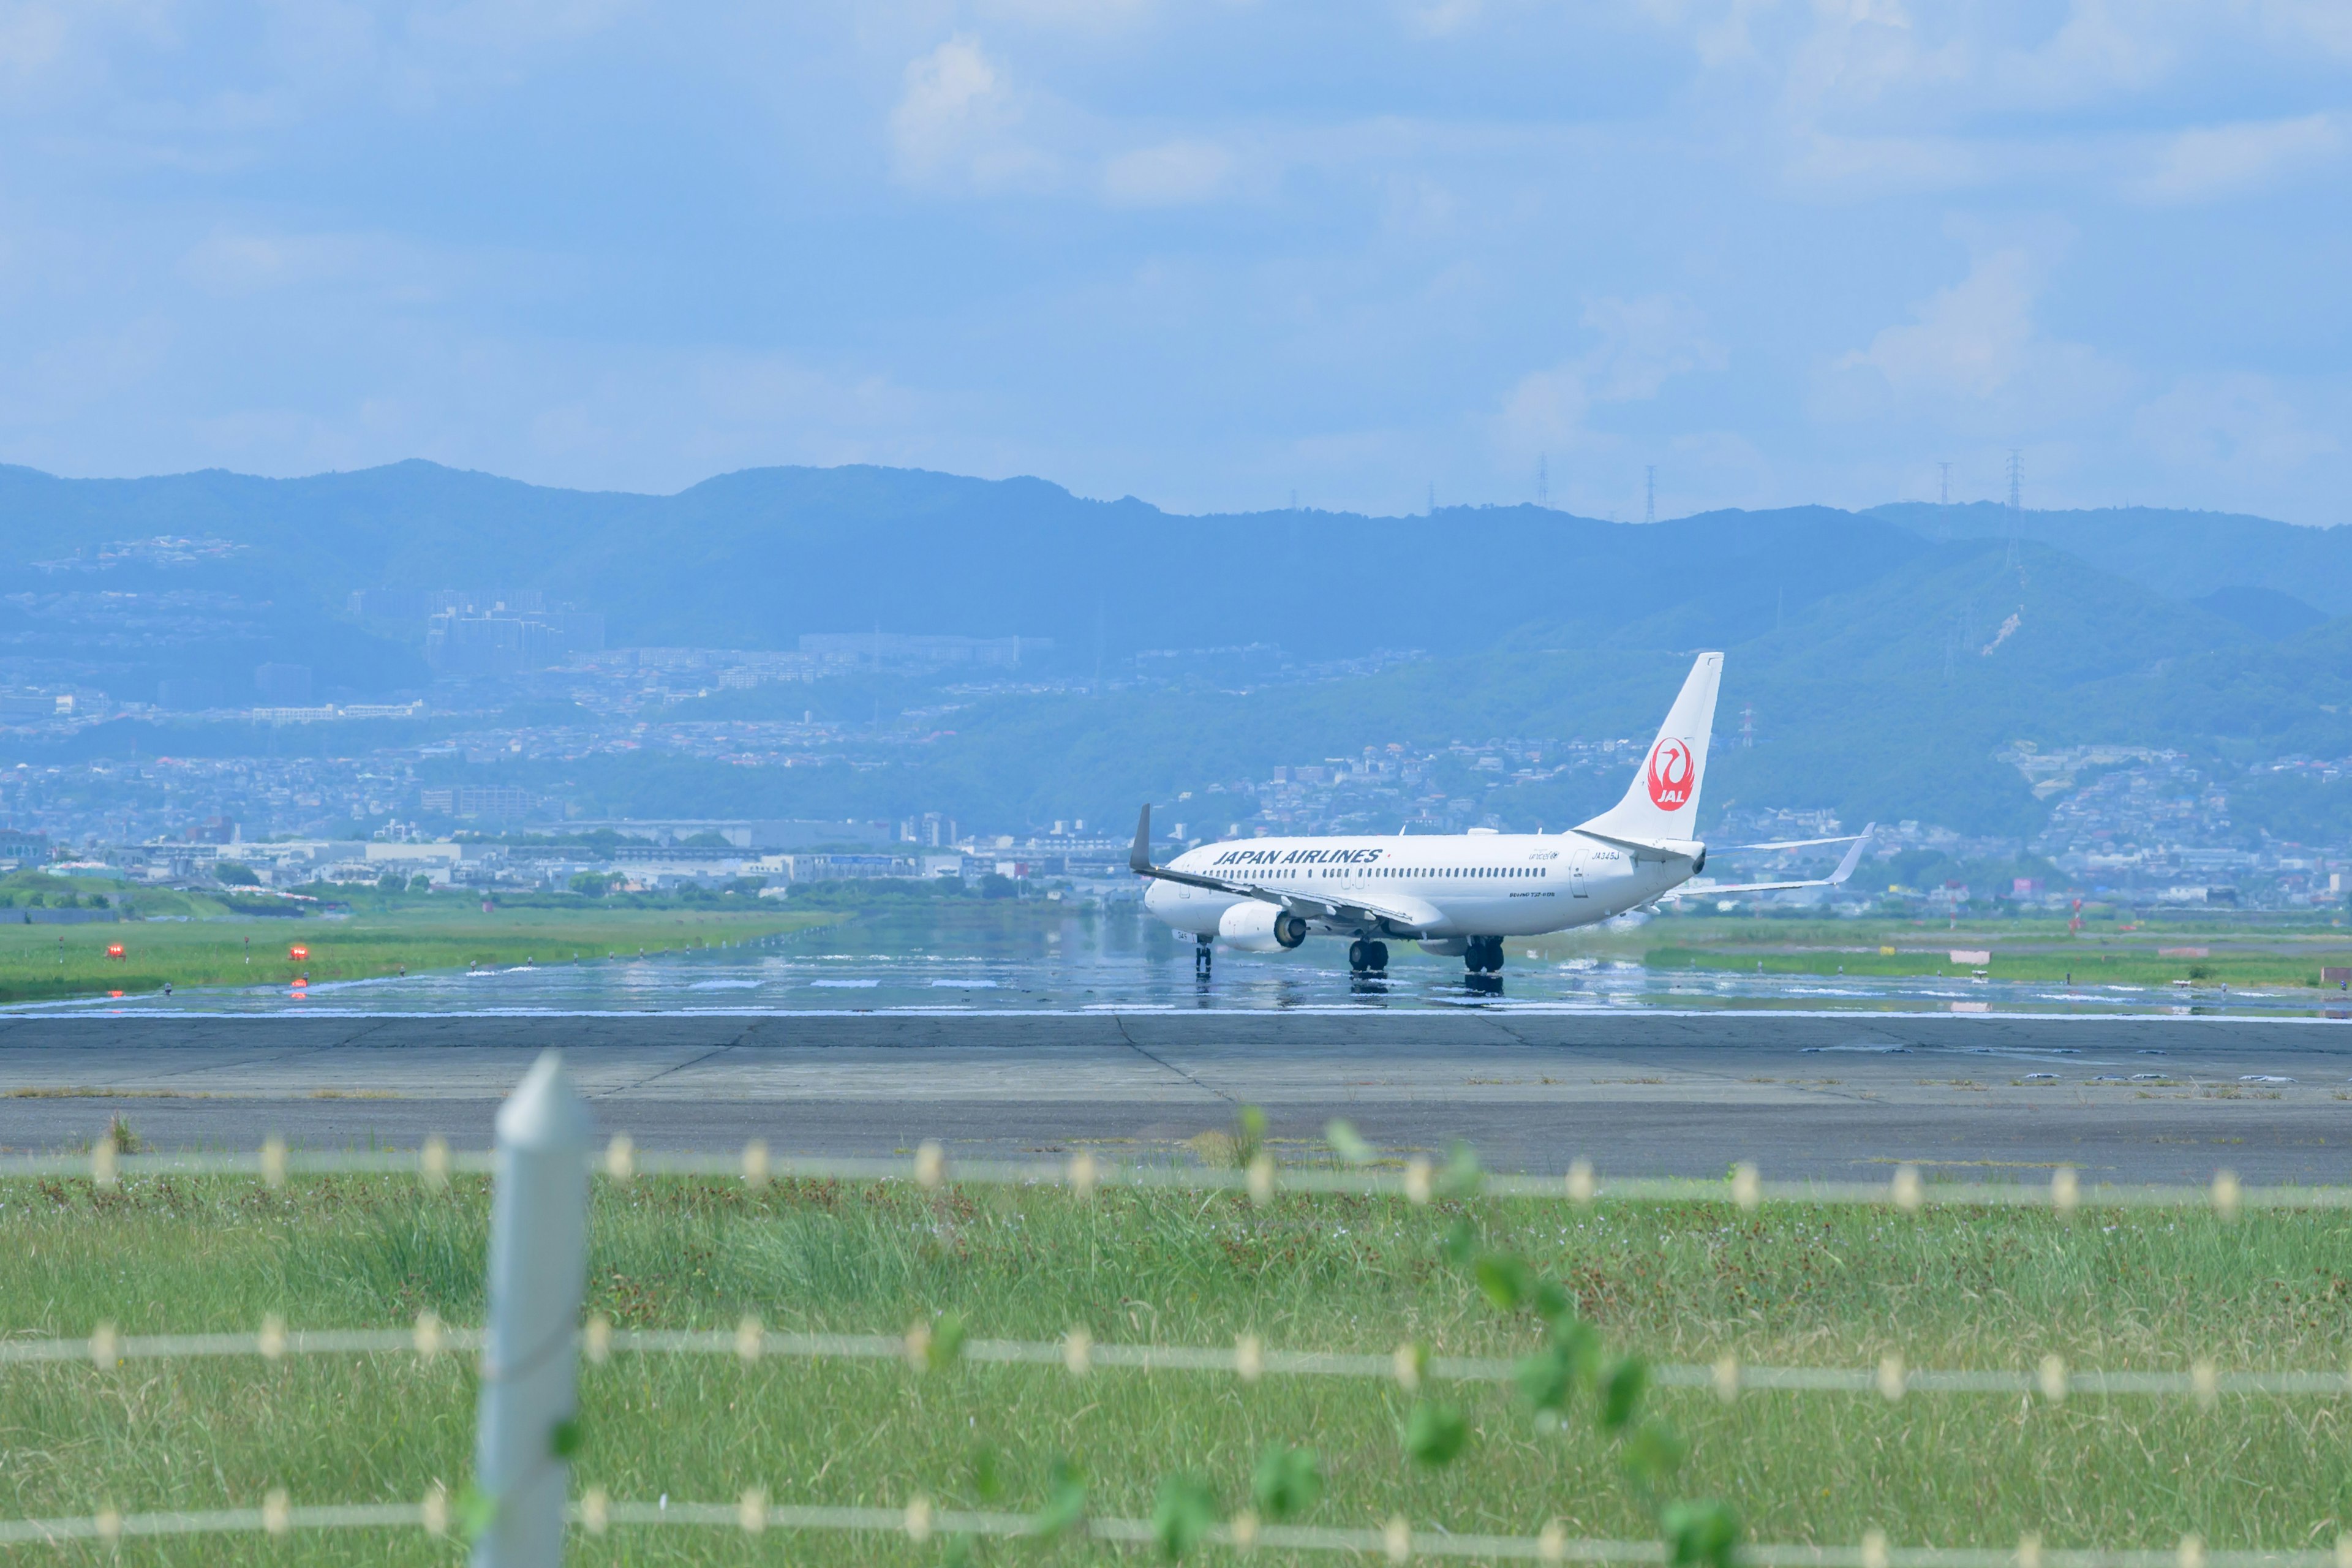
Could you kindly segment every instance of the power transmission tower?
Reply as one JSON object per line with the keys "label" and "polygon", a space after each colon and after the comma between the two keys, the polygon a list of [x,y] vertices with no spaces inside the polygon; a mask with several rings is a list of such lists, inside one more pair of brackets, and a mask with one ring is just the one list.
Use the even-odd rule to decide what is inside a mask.
{"label": "power transmission tower", "polygon": [[1655,520],[1654,493],[1654,480],[1655,469],[1653,466],[1645,466],[1645,494],[1644,524],[1654,524]]}
{"label": "power transmission tower", "polygon": [[1427,507],[1428,514],[1433,517],[1435,507],[1433,479],[1429,485]]}
{"label": "power transmission tower", "polygon": [[2019,539],[2021,524],[2021,449],[2011,448],[2009,454],[2009,534],[2005,565],[2013,569],[2018,563],[2019,552]]}
{"label": "power transmission tower", "polygon": [[1948,460],[1938,464],[1940,474],[1939,506],[1948,510],[1949,502],[1949,479],[1951,465]]}
{"label": "power transmission tower", "polygon": [[1548,454],[1539,454],[1538,471],[1537,481],[1537,503],[1538,507],[1549,508]]}

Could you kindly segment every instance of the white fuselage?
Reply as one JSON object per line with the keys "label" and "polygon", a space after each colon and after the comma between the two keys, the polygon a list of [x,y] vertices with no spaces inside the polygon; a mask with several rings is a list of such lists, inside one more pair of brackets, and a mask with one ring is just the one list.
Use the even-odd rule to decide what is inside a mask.
{"label": "white fuselage", "polygon": [[[1334,933],[1438,939],[1539,934],[1594,923],[1645,903],[1686,879],[1694,868],[1688,858],[1664,859],[1570,832],[1551,835],[1470,834],[1466,835],[1247,839],[1208,845],[1187,851],[1169,863],[1169,869],[1253,883],[1268,890],[1391,907],[1416,918],[1373,922],[1321,918],[1296,905],[1312,930]],[[1146,890],[1145,908],[1173,928],[1214,936],[1226,911],[1249,897],[1155,879]]]}

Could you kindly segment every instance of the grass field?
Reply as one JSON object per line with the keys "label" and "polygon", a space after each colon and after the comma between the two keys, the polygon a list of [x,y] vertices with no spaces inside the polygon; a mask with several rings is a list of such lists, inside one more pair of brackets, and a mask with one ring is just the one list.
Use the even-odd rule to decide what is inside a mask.
{"label": "grass field", "polygon": [[[2323,921],[2173,918],[2147,923],[2099,921],[2072,933],[2063,921],[2043,918],[1950,923],[1869,919],[1831,921],[1678,915],[1623,931],[1593,928],[1533,940],[1525,945],[1543,958],[1598,957],[1642,963],[1650,968],[1794,974],[1967,977],[1972,969],[1984,968],[1992,978],[2055,983],[2168,985],[2172,983],[2317,990],[2325,966],[2352,967],[2352,931]],[[1989,964],[1954,963],[1953,950],[1990,952]]]}
{"label": "grass field", "polygon": [[[733,943],[822,924],[840,917],[826,911],[772,907],[743,910],[496,908],[485,914],[474,901],[437,895],[344,918],[114,922],[71,925],[0,925],[0,1002],[159,990],[163,986],[283,984],[306,974],[311,982],[375,977],[425,970],[582,961]],[[119,942],[125,951],[121,960],[106,957],[107,947]],[[301,960],[289,954],[298,943],[308,950]]]}
{"label": "grass field", "polygon": [[[2086,1369],[2343,1369],[2352,1340],[2352,1215],[1971,1213],[1503,1203],[1417,1210],[1390,1200],[1286,1197],[1261,1210],[1234,1195],[779,1185],[647,1179],[596,1194],[589,1304],[624,1327],[731,1327],[748,1311],[772,1328],[899,1332],[920,1316],[955,1310],[975,1336],[1050,1339],[1082,1324],[1099,1341],[1223,1345],[1249,1331],[1275,1348],[1385,1352],[1413,1339],[1442,1353],[1524,1353],[1538,1331],[1486,1303],[1437,1244],[1460,1215],[1557,1281],[1612,1348],[1665,1360],[1868,1367],[1891,1350],[1915,1367],[2031,1368],[2049,1352]],[[777,1502],[1041,1508],[1056,1457],[1076,1463],[1094,1512],[1149,1516],[1164,1477],[1191,1473],[1229,1510],[1247,1500],[1251,1468],[1270,1443],[1317,1450],[1326,1488],[1307,1522],[1531,1534],[1555,1517],[1573,1534],[1643,1538],[1654,1531],[1622,1468],[1623,1447],[1582,1415],[1549,1431],[1505,1387],[1438,1387],[1472,1426],[1461,1458],[1432,1468],[1400,1448],[1410,1397],[1386,1381],[1220,1375],[964,1364],[925,1374],[904,1365],[620,1355],[586,1372],[576,1481],[623,1500],[725,1501],[757,1484]],[[1691,1446],[1678,1490],[1733,1503],[1752,1540],[1852,1543],[1874,1526],[1897,1545],[2011,1546],[2029,1529],[2051,1544],[2169,1549],[2189,1531],[2217,1548],[2329,1548],[2352,1517],[2351,1400],[2339,1396],[2162,1399],[1752,1394],[1727,1406],[1702,1390],[1649,1395]],[[428,1195],[408,1182],[300,1178],[282,1193],[224,1180],[142,1179],[110,1194],[77,1183],[0,1183],[13,1266],[0,1273],[0,1324],[25,1333],[245,1330],[276,1311],[297,1328],[400,1325],[427,1308],[459,1324],[480,1321],[488,1201],[479,1182]],[[299,1503],[407,1500],[467,1476],[474,1386],[468,1364],[401,1356],[0,1367],[0,1515],[248,1505],[279,1484]],[[961,1549],[889,1538],[620,1530],[573,1545],[576,1563],[932,1563]],[[462,1549],[408,1531],[40,1549],[45,1563],[450,1563]],[[978,1547],[980,1560],[1110,1556],[1105,1546],[1009,1542]]]}

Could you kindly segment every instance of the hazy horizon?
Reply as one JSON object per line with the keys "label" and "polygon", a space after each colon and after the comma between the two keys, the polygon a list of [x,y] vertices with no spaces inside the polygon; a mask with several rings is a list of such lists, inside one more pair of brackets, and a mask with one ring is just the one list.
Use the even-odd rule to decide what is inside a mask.
{"label": "hazy horizon", "polygon": [[2340,288],[2352,226],[2341,192],[2352,139],[2352,12],[2315,0],[2147,6],[1769,5],[1642,0],[1557,11],[1489,0],[1265,9],[1044,0],[656,12],[622,0],[469,0],[246,13],[184,0],[120,11],[29,0],[0,35],[0,459],[71,474],[353,469],[409,455],[564,487],[668,492],[719,469],[863,461],[980,475],[1052,474],[1081,494],[1142,494],[1180,513],[1311,506],[1388,514],[1537,497],[1591,516],[1640,517],[1651,466],[1661,512],[1936,499],[2005,499],[2008,451],[2021,449],[2029,506],[2147,503],[2338,522],[2352,488],[2352,301]]}
{"label": "hazy horizon", "polygon": [[[1046,475],[1029,473],[987,476],[893,464],[761,464],[717,471],[671,489],[634,489],[619,486],[593,487],[545,483],[483,468],[462,468],[413,456],[352,468],[323,468],[302,473],[267,474],[218,467],[141,474],[100,475],[59,473],[23,464],[0,463],[0,469],[16,468],[63,482],[135,483],[223,474],[240,479],[285,483],[361,475],[418,462],[488,479],[583,495],[617,495],[654,500],[671,499],[719,480],[767,471],[825,471],[863,468],[987,484],[1029,482],[1050,486],[1078,500],[1106,504],[1135,501],[1171,517],[1244,516],[1284,512],[1294,509],[1282,505],[1187,512],[1132,493],[1089,495]],[[1909,498],[1894,498],[1848,506],[1802,499],[1773,506],[1729,506],[1672,513],[1662,511],[1653,520],[1656,526],[1726,513],[1766,513],[1817,508],[1861,517],[1885,507],[1936,504]],[[2251,512],[2212,508],[2175,507],[2137,500],[2128,504],[2073,507],[2025,506],[2024,510],[2041,514],[2130,510],[2241,518],[2267,522],[2292,521]],[[1556,502],[1471,500],[1450,502],[1439,498],[1438,510],[1527,506],[1582,521],[1641,526],[1643,520],[1578,511]],[[1361,511],[1311,504],[1302,500],[1295,510],[1304,512],[1362,517],[1370,521],[1405,521],[1426,514],[1425,510]],[[1951,510],[2006,505],[1990,498],[1954,499]],[[2340,525],[2322,522],[2292,526],[2325,529]]]}

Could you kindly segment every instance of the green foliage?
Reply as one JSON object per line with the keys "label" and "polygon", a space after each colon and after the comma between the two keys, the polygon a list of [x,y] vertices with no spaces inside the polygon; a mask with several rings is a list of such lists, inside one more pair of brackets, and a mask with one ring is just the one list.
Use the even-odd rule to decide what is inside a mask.
{"label": "green foliage", "polygon": [[1417,1400],[1408,1412],[1401,1435],[1403,1449],[1416,1463],[1432,1468],[1445,1466],[1461,1454],[1468,1440],[1469,1429],[1466,1418],[1457,1407],[1426,1398]]}
{"label": "green foliage", "polygon": [[1516,1311],[1529,1301],[1536,1289],[1536,1276],[1524,1260],[1511,1253],[1491,1252],[1477,1257],[1472,1265],[1474,1279],[1484,1297],[1500,1311]]}
{"label": "green foliage", "polygon": [[1741,1532],[1737,1514],[1727,1505],[1713,1500],[1682,1501],[1668,1505],[1661,1513],[1661,1525],[1667,1542],[1669,1568],[1735,1568]]}
{"label": "green foliage", "polygon": [[248,866],[237,861],[226,860],[215,863],[214,873],[215,879],[226,886],[252,887],[260,885],[258,875]]}
{"label": "green foliage", "polygon": [[1483,1174],[1474,1152],[1466,1142],[1455,1141],[1446,1165],[1434,1174],[1432,1184],[1433,1194],[1450,1199],[1467,1199],[1476,1195],[1483,1183]]}
{"label": "green foliage", "polygon": [[478,1541],[488,1531],[497,1517],[499,1500],[469,1479],[452,1500],[452,1519],[460,1538],[470,1543]]}
{"label": "green foliage", "polygon": [[1086,1517],[1087,1488],[1076,1467],[1066,1458],[1056,1455],[1049,1465],[1045,1504],[1034,1520],[1035,1533],[1044,1540],[1055,1540],[1075,1529]]}
{"label": "green foliage", "polygon": [[992,1505],[1002,1500],[1005,1490],[1001,1464],[996,1450],[987,1445],[979,1445],[972,1450],[970,1461],[973,1492],[981,1502]]}
{"label": "green foliage", "polygon": [[1350,1123],[1342,1119],[1334,1119],[1326,1125],[1326,1141],[1341,1161],[1349,1165],[1360,1167],[1370,1163],[1376,1156],[1376,1150],[1360,1135]]}
{"label": "green foliage", "polygon": [[1253,1104],[1244,1104],[1236,1112],[1233,1143],[1234,1162],[1237,1168],[1245,1168],[1254,1163],[1264,1148],[1267,1117],[1262,1108]]}
{"label": "green foliage", "polygon": [[1258,1511],[1266,1520],[1278,1522],[1298,1518],[1313,1508],[1321,1496],[1323,1483],[1316,1451],[1278,1443],[1265,1448],[1252,1473],[1252,1494]]}
{"label": "green foliage", "polygon": [[1624,1445],[1622,1458],[1627,1473],[1647,1490],[1654,1493],[1672,1480],[1688,1457],[1688,1444],[1668,1424],[1653,1418],[1638,1426]]}
{"label": "green foliage", "polygon": [[1565,1293],[1517,1254],[1487,1250],[1467,1262],[1479,1293],[1496,1310],[1511,1314],[1531,1306],[1548,1327],[1544,1348],[1515,1363],[1514,1379],[1521,1394],[1538,1415],[1556,1422],[1566,1415],[1579,1386],[1598,1381],[1595,1425],[1601,1434],[1620,1437],[1620,1464],[1667,1540],[1670,1561],[1676,1564],[1703,1563],[1727,1568],[1739,1533],[1735,1517],[1718,1503],[1664,1502],[1664,1492],[1689,1458],[1689,1442],[1660,1418],[1644,1421],[1632,1430],[1648,1384],[1647,1364],[1637,1355],[1622,1356],[1596,1375],[1602,1350],[1598,1332],[1570,1311]]}
{"label": "green foliage", "polygon": [[964,1320],[959,1313],[950,1310],[942,1313],[932,1322],[929,1338],[924,1346],[926,1367],[936,1373],[952,1366],[960,1360],[967,1334]]}
{"label": "green foliage", "polygon": [[1648,1373],[1646,1363],[1638,1356],[1625,1356],[1613,1363],[1600,1380],[1600,1406],[1597,1418],[1602,1430],[1613,1433],[1621,1431],[1635,1417],[1647,1387]]}
{"label": "green foliage", "polygon": [[1171,1561],[1178,1560],[1203,1540],[1217,1521],[1215,1498],[1206,1484],[1196,1477],[1180,1473],[1164,1478],[1159,1489],[1152,1514],[1152,1530],[1164,1557]]}
{"label": "green foliage", "polygon": [[1594,1384],[1601,1352],[1600,1336],[1591,1326],[1563,1312],[1550,1319],[1550,1331],[1543,1348],[1519,1361],[1515,1369],[1515,1382],[1534,1409],[1564,1415],[1577,1390]]}

